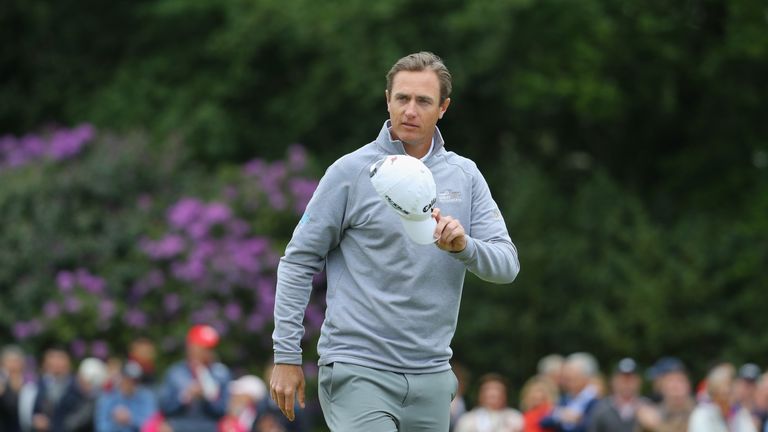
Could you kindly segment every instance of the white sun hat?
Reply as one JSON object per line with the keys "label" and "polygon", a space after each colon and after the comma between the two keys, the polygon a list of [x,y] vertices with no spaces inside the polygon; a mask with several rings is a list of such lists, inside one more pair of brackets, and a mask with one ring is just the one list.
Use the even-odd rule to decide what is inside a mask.
{"label": "white sun hat", "polygon": [[250,397],[254,402],[258,402],[264,399],[267,394],[267,390],[266,385],[262,379],[253,375],[245,375],[231,382],[229,392],[234,395],[245,395]]}
{"label": "white sun hat", "polygon": [[375,190],[400,217],[404,230],[410,239],[419,244],[425,245],[435,242],[434,233],[436,222],[431,215],[432,209],[436,201],[436,186],[431,172],[419,159],[406,155],[389,155],[372,165],[370,169],[370,178]]}

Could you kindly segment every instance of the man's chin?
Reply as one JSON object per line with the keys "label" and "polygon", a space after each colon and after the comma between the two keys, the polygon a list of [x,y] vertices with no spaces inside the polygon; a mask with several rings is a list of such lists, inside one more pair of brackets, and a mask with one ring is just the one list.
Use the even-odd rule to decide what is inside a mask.
{"label": "man's chin", "polygon": [[418,146],[423,144],[424,139],[425,138],[419,135],[406,132],[398,135],[400,141],[407,145],[412,146]]}

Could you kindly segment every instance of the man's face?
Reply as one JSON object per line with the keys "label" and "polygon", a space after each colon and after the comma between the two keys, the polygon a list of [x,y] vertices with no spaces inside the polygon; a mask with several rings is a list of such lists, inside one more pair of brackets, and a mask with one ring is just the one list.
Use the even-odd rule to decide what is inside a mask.
{"label": "man's face", "polygon": [[211,362],[213,358],[213,350],[193,344],[187,344],[187,356],[188,360],[192,363],[198,364],[199,363],[203,364],[207,364]]}
{"label": "man's face", "polygon": [[613,393],[619,397],[630,398],[637,396],[639,393],[641,381],[638,375],[631,373],[617,373],[612,378],[611,384]]}
{"label": "man's face", "polygon": [[450,97],[440,104],[440,84],[436,73],[431,70],[418,71],[420,72],[400,71],[394,76],[391,93],[386,93],[388,110],[392,125],[392,132],[395,138],[401,140],[407,145],[418,147],[430,144],[432,139],[437,121],[447,109],[450,102]]}
{"label": "man's face", "polygon": [[691,388],[689,379],[683,372],[670,372],[661,377],[660,388],[663,398],[673,400],[681,400],[689,397]]}
{"label": "man's face", "polygon": [[755,405],[759,409],[764,410],[768,410],[768,377],[761,379],[758,383],[756,388],[754,397]]}
{"label": "man's face", "polygon": [[563,367],[562,383],[564,390],[571,395],[575,395],[581,392],[589,383],[589,377],[583,373],[583,372],[576,364],[568,363]]}
{"label": "man's face", "polygon": [[496,410],[501,410],[506,408],[506,387],[503,383],[496,381],[488,381],[482,385],[479,391],[479,404],[485,408],[493,411]]}
{"label": "man's face", "polygon": [[57,350],[51,350],[46,353],[44,361],[44,369],[48,374],[59,377],[62,377],[70,374],[71,370],[71,364],[69,356],[66,352]]}
{"label": "man's face", "polygon": [[735,381],[734,390],[734,395],[736,402],[746,405],[751,405],[753,400],[756,388],[756,383],[752,381],[740,378]]}
{"label": "man's face", "polygon": [[23,373],[25,359],[20,355],[14,353],[10,354],[6,354],[2,359],[2,364],[0,364],[0,368],[4,370],[7,374],[18,374]]}

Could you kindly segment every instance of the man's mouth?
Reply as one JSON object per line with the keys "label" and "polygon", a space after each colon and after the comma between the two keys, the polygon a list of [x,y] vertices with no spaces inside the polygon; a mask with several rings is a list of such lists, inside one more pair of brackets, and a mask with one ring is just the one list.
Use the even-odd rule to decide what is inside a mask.
{"label": "man's mouth", "polygon": [[417,125],[410,123],[404,122],[401,124],[405,127],[410,128],[418,128],[418,125]]}

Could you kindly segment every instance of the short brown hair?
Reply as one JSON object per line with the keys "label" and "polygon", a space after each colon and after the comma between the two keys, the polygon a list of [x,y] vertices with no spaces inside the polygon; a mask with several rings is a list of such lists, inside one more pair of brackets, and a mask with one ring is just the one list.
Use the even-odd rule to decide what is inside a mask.
{"label": "short brown hair", "polygon": [[487,373],[480,377],[478,384],[478,388],[479,388],[486,384],[491,382],[498,383],[502,385],[506,388],[508,388],[508,383],[506,379],[501,375],[497,373]]}
{"label": "short brown hair", "polygon": [[443,103],[450,95],[452,88],[451,75],[447,68],[440,57],[431,52],[423,51],[416,53],[410,54],[398,60],[392,67],[387,74],[387,91],[391,94],[394,78],[398,72],[403,71],[419,72],[425,70],[431,70],[436,73],[440,84],[440,103]]}

